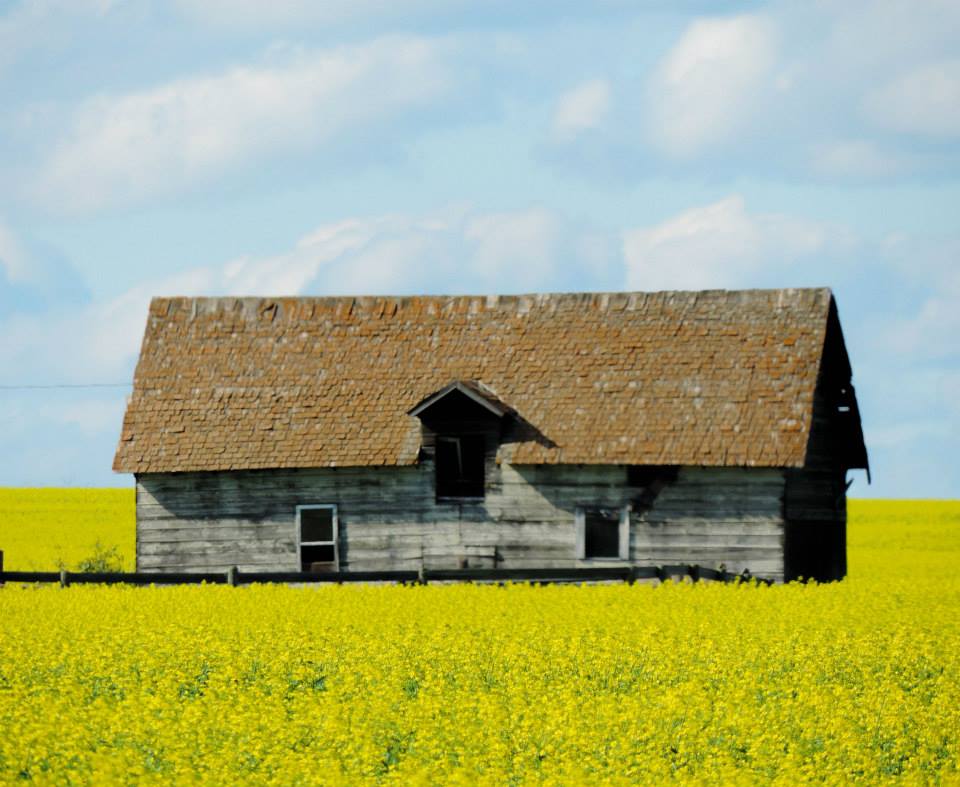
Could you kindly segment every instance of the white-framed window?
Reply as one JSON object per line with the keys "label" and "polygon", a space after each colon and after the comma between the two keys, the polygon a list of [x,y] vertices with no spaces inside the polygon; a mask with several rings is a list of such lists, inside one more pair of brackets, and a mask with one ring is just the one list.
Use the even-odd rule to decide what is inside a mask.
{"label": "white-framed window", "polygon": [[576,533],[576,553],[578,559],[599,560],[629,560],[629,543],[630,505],[616,507],[583,505],[577,508],[575,513]]}
{"label": "white-framed window", "polygon": [[296,516],[298,552],[301,571],[325,571],[338,570],[339,564],[338,521],[337,506],[330,504],[316,504],[296,506]]}

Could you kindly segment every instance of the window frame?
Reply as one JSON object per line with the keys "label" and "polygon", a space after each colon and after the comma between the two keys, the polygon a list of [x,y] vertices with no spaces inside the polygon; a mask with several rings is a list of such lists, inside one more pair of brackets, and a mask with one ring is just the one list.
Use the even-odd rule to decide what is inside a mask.
{"label": "window frame", "polygon": [[[599,504],[583,504],[575,507],[575,541],[576,559],[586,561],[613,561],[620,562],[629,560],[630,532],[630,516],[631,508],[630,504],[607,506]],[[618,556],[586,556],[586,515],[588,511],[611,510],[619,510],[618,533]]]}
{"label": "window frame", "polygon": [[[339,571],[340,567],[339,542],[339,529],[338,508],[337,504],[306,504],[297,506],[295,515],[297,538],[297,556],[299,569],[303,572],[302,546],[333,546],[334,554],[333,566],[335,570]],[[307,542],[303,541],[301,512],[305,510],[317,510],[324,509],[332,511],[332,541],[313,541]]]}

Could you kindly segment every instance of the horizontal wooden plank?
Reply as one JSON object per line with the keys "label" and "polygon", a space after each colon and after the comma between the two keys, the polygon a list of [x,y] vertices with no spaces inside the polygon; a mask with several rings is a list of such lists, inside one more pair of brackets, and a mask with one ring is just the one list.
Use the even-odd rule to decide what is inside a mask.
{"label": "horizontal wooden plank", "polygon": [[784,567],[783,560],[775,557],[763,556],[712,556],[705,554],[685,556],[681,555],[662,554],[655,556],[649,556],[645,559],[639,557],[630,562],[639,565],[661,565],[667,563],[672,563],[688,565],[699,565],[717,568],[724,565],[727,570],[737,572],[747,569],[759,576],[767,576],[777,572],[782,572]]}
{"label": "horizontal wooden plank", "polygon": [[331,583],[354,582],[416,582],[419,578],[419,572],[411,570],[406,571],[400,570],[363,571],[316,572],[249,572],[241,571],[237,573],[237,584],[250,584],[258,582],[287,583]]}
{"label": "horizontal wooden plank", "polygon": [[260,541],[192,541],[141,543],[137,545],[137,557],[168,555],[197,557],[201,555],[205,557],[223,555],[228,556],[232,559],[243,559],[253,557],[265,559],[280,558],[296,553],[296,543],[292,540],[264,540]]}
{"label": "horizontal wooden plank", "polygon": [[205,541],[269,541],[281,539],[295,540],[295,528],[292,523],[281,526],[264,526],[252,525],[244,526],[230,525],[180,528],[166,528],[155,530],[145,526],[138,528],[137,538],[140,543],[163,543]]}
{"label": "horizontal wooden plank", "polygon": [[295,522],[295,510],[276,512],[268,516],[246,516],[232,517],[226,512],[217,512],[193,517],[189,516],[178,516],[166,512],[161,516],[156,517],[148,516],[138,516],[138,525],[150,530],[177,529],[183,528],[233,526],[242,527],[258,526],[267,528],[288,526]]}
{"label": "horizontal wooden plank", "polygon": [[654,521],[632,518],[631,523],[633,531],[637,533],[649,533],[652,537],[659,534],[687,534],[708,533],[731,536],[742,535],[769,535],[782,533],[784,528],[782,520],[759,519],[751,521],[723,519],[715,522],[699,518],[689,518],[685,517],[674,520]]}
{"label": "horizontal wooden plank", "polygon": [[[307,502],[337,504],[344,518],[369,517],[371,522],[417,522],[449,519],[480,522],[490,519],[521,521],[532,519],[553,520],[562,512],[572,512],[581,505],[617,506],[629,503],[631,498],[608,500],[587,495],[576,495],[560,507],[550,500],[530,499],[487,499],[482,506],[439,506],[428,500],[418,502],[409,498],[393,501],[386,499],[355,501],[340,498],[336,499],[293,498],[278,507],[276,502],[259,498],[255,501],[246,501],[243,506],[207,500],[195,501],[174,507],[145,503],[138,505],[138,514],[141,520],[202,519],[213,517],[240,520],[281,521],[294,518],[296,506]],[[733,515],[758,516],[779,516],[782,502],[779,496],[756,496],[750,499],[733,493],[659,500],[648,516],[672,517],[679,514],[716,518]]]}
{"label": "horizontal wooden plank", "polygon": [[728,545],[692,544],[679,546],[673,545],[647,545],[631,546],[631,555],[640,556],[653,556],[661,558],[665,555],[681,555],[684,562],[697,562],[689,559],[685,555],[706,554],[713,556],[720,554],[727,554],[733,556],[781,556],[783,551],[779,545],[764,545],[760,546],[748,545]]}
{"label": "horizontal wooden plank", "polygon": [[655,535],[635,531],[631,536],[631,542],[635,547],[645,546],[665,548],[674,547],[689,547],[704,546],[713,548],[764,547],[774,548],[782,546],[784,535],[782,531],[768,534],[741,534],[737,535],[721,534],[714,534],[706,532],[694,533],[678,533],[661,532]]}
{"label": "horizontal wooden plank", "polygon": [[433,545],[424,545],[423,552],[425,556],[442,555],[448,555],[456,557],[483,556],[488,556],[492,558],[498,550],[492,546],[470,546],[459,544],[452,548],[448,547]]}
{"label": "horizontal wooden plank", "polygon": [[241,570],[295,570],[300,568],[299,564],[295,557],[287,561],[251,559],[233,560],[229,556],[214,558],[202,558],[197,562],[182,558],[176,559],[172,556],[143,556],[137,558],[137,571],[174,571],[197,572],[210,571],[219,572],[235,566]]}
{"label": "horizontal wooden plank", "polygon": [[414,477],[425,475],[424,469],[416,465],[403,466],[375,467],[301,468],[226,472],[147,473],[138,475],[138,482],[146,489],[164,489],[172,486],[207,491],[255,485],[264,488],[296,488],[319,485],[354,484],[363,481],[376,481],[380,483],[407,483]]}
{"label": "horizontal wooden plank", "polygon": [[407,570],[406,569],[417,571],[423,563],[418,555],[416,559],[401,560],[397,559],[389,559],[379,556],[380,557],[363,560],[347,560],[341,563],[342,570],[357,571]]}

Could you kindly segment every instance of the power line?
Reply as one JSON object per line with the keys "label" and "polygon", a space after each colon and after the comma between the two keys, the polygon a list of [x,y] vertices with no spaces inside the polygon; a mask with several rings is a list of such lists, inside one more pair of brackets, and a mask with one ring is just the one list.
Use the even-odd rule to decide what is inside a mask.
{"label": "power line", "polygon": [[132,383],[92,383],[88,384],[51,384],[47,385],[37,384],[11,385],[0,385],[0,390],[30,390],[73,389],[106,388],[132,387]]}

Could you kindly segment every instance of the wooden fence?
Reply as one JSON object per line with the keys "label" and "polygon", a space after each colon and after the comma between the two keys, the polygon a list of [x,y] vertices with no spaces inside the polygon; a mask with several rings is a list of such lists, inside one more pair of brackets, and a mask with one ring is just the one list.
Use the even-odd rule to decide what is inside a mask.
{"label": "wooden fence", "polygon": [[475,582],[504,583],[508,582],[563,583],[614,581],[633,583],[638,580],[678,580],[689,578],[695,581],[745,582],[754,581],[772,584],[772,580],[753,576],[748,572],[736,574],[722,570],[694,565],[637,566],[619,567],[460,569],[443,570],[431,569],[400,571],[294,572],[242,572],[233,567],[224,572],[190,573],[159,573],[139,572],[103,573],[4,571],[0,551],[0,583],[58,583],[62,586],[81,584],[121,584],[142,585],[209,584],[244,585],[256,583],[301,583],[305,584],[330,583],[379,582],[408,584],[426,584],[430,582]]}

